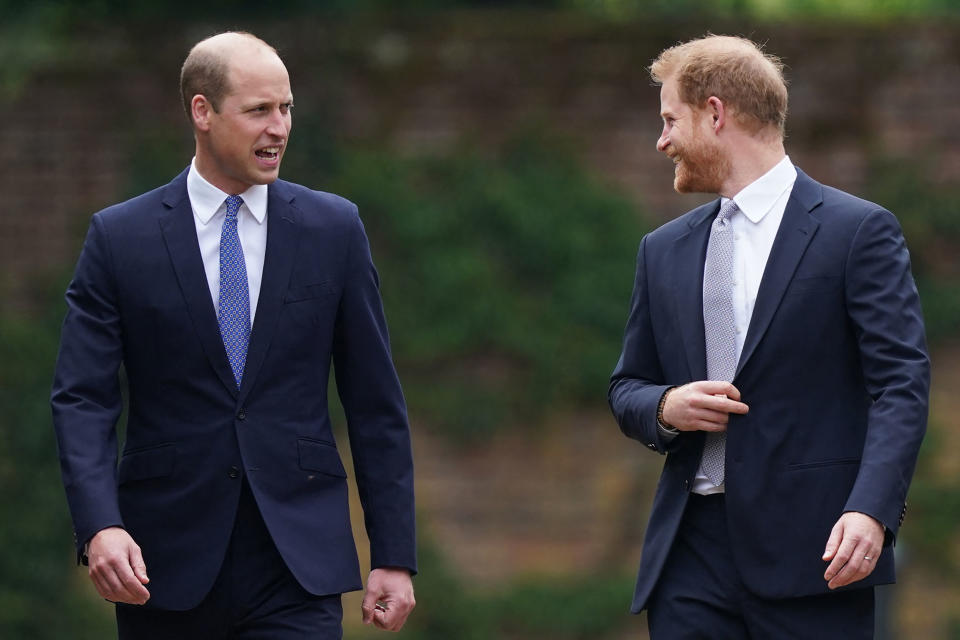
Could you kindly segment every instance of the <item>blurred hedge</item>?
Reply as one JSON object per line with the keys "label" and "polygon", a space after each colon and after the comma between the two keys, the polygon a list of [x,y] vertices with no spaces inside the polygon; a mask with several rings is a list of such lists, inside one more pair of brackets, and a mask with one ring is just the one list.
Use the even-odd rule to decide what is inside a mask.
{"label": "blurred hedge", "polygon": [[[638,626],[638,621],[627,614],[635,580],[634,567],[623,567],[627,572],[614,572],[561,578],[541,577],[522,578],[490,591],[470,589],[458,577],[428,540],[420,549],[420,573],[415,582],[419,605],[397,638],[401,640],[599,640],[624,637],[624,631]],[[383,632],[372,631],[359,635],[357,640],[377,640]]]}
{"label": "blurred hedge", "polygon": [[866,197],[879,203],[894,213],[900,221],[910,250],[913,273],[917,281],[924,312],[928,340],[934,348],[945,342],[960,340],[960,218],[960,191],[957,185],[944,184],[933,179],[935,168],[916,161],[909,164],[887,158],[875,158],[872,163]]}
{"label": "blurred hedge", "polygon": [[[635,206],[587,174],[564,144],[541,133],[523,133],[494,149],[468,145],[446,156],[403,156],[376,149],[339,149],[319,125],[299,119],[296,141],[284,163],[287,178],[348,196],[359,204],[380,270],[397,363],[415,419],[463,443],[484,438],[497,427],[536,427],[545,415],[584,405],[602,406],[608,374],[618,355],[639,238],[650,225]],[[69,522],[59,478],[47,404],[65,283],[58,281],[49,312],[27,321],[0,314],[0,518],[0,638],[98,638],[111,636],[110,608],[75,587],[84,575],[72,566]],[[477,594],[461,583],[429,547],[417,586],[423,602],[404,637],[423,639],[604,638],[617,632],[630,590],[630,576],[583,576],[568,583],[530,579],[507,585],[495,594]],[[936,186],[926,171],[878,160],[867,196],[885,205],[900,217],[910,246],[932,342],[937,346],[955,335],[960,322],[960,228],[955,191]],[[921,459],[908,534],[921,559],[955,573],[956,567],[942,561],[942,551],[958,533],[950,508],[958,504],[955,483],[927,472]],[[129,194],[139,193],[168,179],[187,162],[182,145],[165,138],[138,141],[131,156]],[[926,447],[936,447],[938,426]]]}
{"label": "blurred hedge", "polygon": [[632,283],[637,242],[646,227],[633,205],[590,178],[562,145],[539,135],[518,136],[496,152],[469,149],[444,157],[400,157],[377,151],[348,151],[337,157],[326,176],[309,176],[307,159],[291,158],[289,173],[355,200],[368,230],[381,277],[395,357],[411,404],[419,418],[464,442],[483,437],[498,426],[538,426],[546,412],[587,404],[603,404],[609,373],[617,358]]}
{"label": "blurred hedge", "polygon": [[29,320],[0,316],[0,478],[0,615],[0,637],[13,639],[56,640],[67,638],[79,640],[109,637],[112,633],[109,616],[113,609],[101,601],[90,598],[90,592],[75,589],[78,579],[85,579],[85,573],[76,568],[70,522],[62,489],[50,416],[49,395],[59,327],[60,304],[42,317]]}

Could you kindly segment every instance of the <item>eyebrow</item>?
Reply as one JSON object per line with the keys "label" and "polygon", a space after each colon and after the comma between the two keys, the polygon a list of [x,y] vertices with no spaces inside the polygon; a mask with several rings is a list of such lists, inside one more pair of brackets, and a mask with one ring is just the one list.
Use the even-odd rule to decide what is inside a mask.
{"label": "eyebrow", "polygon": [[276,101],[269,99],[252,100],[246,103],[241,104],[240,107],[243,110],[247,110],[263,106],[270,106],[275,104],[286,105],[290,105],[294,103],[292,96],[289,96],[281,100]]}

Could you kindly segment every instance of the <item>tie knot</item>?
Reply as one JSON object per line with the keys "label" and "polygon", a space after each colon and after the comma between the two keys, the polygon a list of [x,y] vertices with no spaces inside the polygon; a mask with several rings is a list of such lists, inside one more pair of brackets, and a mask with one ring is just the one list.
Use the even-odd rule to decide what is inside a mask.
{"label": "tie knot", "polygon": [[730,220],[733,214],[739,210],[739,208],[734,200],[730,199],[721,206],[717,219],[722,224]]}
{"label": "tie knot", "polygon": [[242,197],[235,195],[230,195],[225,199],[226,207],[226,215],[229,217],[236,217],[240,207],[243,203]]}
{"label": "tie knot", "polygon": [[717,219],[726,222],[735,213],[741,209],[739,208],[732,198],[726,201],[722,207],[720,207],[720,213],[717,214]]}

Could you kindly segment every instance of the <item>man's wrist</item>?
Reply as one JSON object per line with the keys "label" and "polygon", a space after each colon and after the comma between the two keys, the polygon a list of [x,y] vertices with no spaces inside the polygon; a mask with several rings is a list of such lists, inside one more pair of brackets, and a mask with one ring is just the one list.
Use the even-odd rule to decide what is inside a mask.
{"label": "man's wrist", "polygon": [[663,416],[663,411],[666,403],[667,397],[672,390],[676,388],[676,386],[671,386],[664,391],[659,401],[657,409],[656,416],[658,427],[661,432],[671,436],[676,436],[680,431],[667,423]]}

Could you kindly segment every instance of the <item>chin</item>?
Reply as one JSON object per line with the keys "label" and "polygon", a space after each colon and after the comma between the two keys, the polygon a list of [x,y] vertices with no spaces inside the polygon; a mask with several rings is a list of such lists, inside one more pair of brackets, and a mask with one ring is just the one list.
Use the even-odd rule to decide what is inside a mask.
{"label": "chin", "polygon": [[264,185],[269,184],[277,180],[279,176],[279,167],[271,171],[259,171],[255,177],[254,184],[259,184]]}
{"label": "chin", "polygon": [[681,194],[698,193],[702,193],[715,194],[719,192],[721,187],[720,181],[717,176],[703,175],[704,172],[691,172],[681,169],[676,173],[673,185],[676,192]]}

